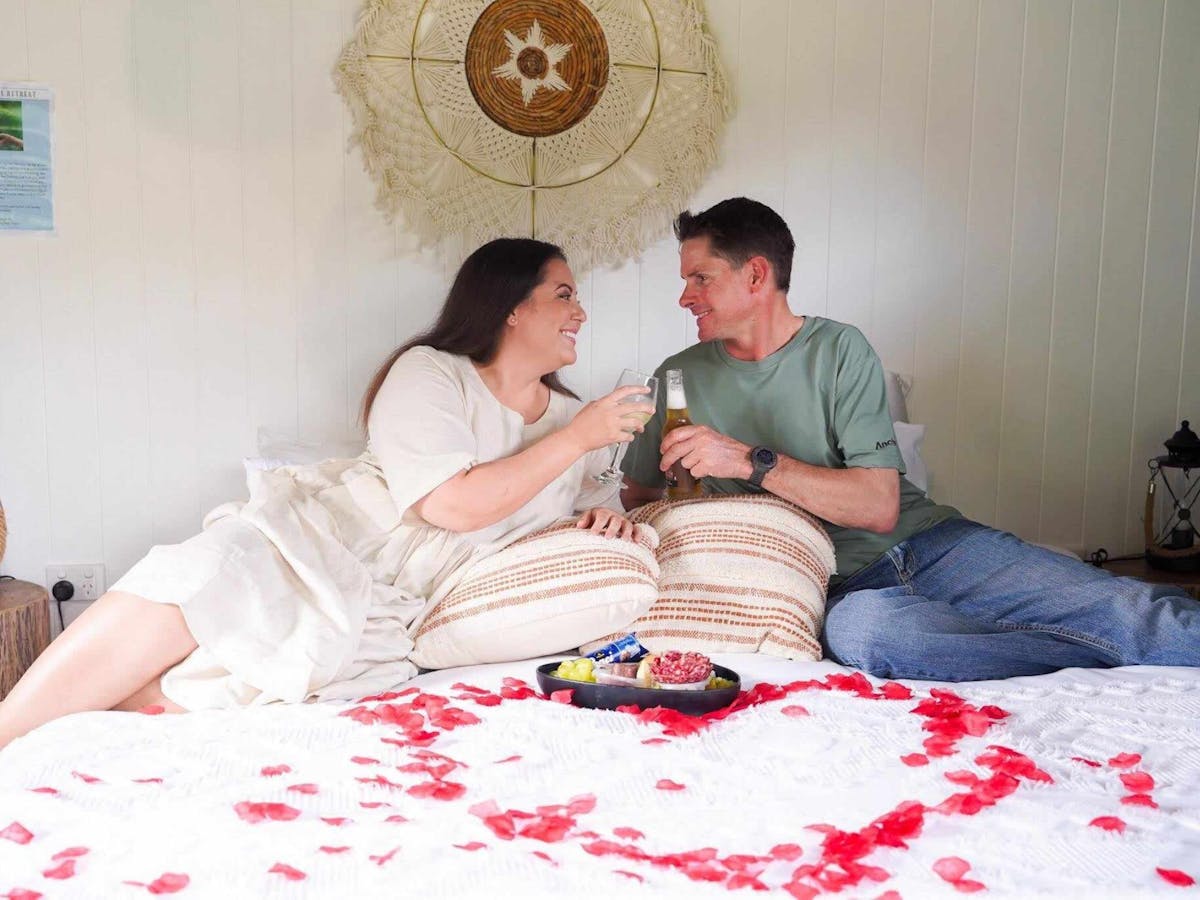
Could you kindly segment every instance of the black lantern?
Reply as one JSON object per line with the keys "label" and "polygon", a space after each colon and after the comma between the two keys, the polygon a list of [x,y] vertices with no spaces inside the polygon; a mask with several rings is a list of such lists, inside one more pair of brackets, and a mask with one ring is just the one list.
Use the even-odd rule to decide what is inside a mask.
{"label": "black lantern", "polygon": [[1180,428],[1165,444],[1169,454],[1151,459],[1148,463],[1150,474],[1146,497],[1144,523],[1147,561],[1152,567],[1175,571],[1200,571],[1200,540],[1196,533],[1197,524],[1193,516],[1192,507],[1200,496],[1200,475],[1192,477],[1192,470],[1200,470],[1200,438],[1190,429],[1188,420],[1184,420]]}

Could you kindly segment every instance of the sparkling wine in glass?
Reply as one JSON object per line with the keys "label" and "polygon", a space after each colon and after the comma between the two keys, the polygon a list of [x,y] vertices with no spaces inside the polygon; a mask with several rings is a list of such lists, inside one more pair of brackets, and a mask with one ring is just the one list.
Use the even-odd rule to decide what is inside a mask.
{"label": "sparkling wine in glass", "polygon": [[[623,403],[639,403],[646,402],[656,404],[658,378],[630,369],[624,369],[615,387],[618,388],[632,385],[649,387],[649,394],[634,394],[624,398]],[[624,442],[618,442],[613,447],[609,466],[602,472],[593,477],[602,484],[620,484],[624,475],[619,468],[620,461],[628,444]],[[641,412],[635,412],[626,417],[630,421],[629,431],[633,430],[636,424],[644,424],[651,416]]]}

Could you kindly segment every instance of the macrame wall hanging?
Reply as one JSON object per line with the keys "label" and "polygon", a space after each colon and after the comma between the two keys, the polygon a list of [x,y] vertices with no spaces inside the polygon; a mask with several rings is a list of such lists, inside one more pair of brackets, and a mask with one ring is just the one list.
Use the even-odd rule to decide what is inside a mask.
{"label": "macrame wall hanging", "polygon": [[459,237],[468,249],[498,236],[531,236],[561,245],[577,270],[627,260],[664,235],[715,161],[719,136],[728,112],[726,82],[698,0],[368,0],[354,35],[338,61],[335,78],[354,115],[354,138],[378,187],[378,203],[390,219],[400,211],[425,246]]}

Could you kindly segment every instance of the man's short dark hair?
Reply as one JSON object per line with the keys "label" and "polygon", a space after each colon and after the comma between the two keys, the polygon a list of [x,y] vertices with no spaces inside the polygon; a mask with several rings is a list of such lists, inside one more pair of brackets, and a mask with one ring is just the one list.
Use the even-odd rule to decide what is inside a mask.
{"label": "man's short dark hair", "polygon": [[791,232],[782,218],[768,206],[743,196],[722,201],[695,215],[685,210],[674,222],[674,233],[680,242],[699,237],[708,237],[713,253],[727,261],[736,268],[741,268],[753,256],[765,257],[771,265],[777,287],[785,292],[789,289],[792,262],[795,245]]}

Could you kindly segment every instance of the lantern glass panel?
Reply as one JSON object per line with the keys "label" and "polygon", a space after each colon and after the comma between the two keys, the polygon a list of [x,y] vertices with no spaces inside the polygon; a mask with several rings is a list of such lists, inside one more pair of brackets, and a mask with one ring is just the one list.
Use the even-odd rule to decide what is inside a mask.
{"label": "lantern glass panel", "polygon": [[1192,515],[1193,506],[1200,516],[1200,470],[1187,469],[1164,465],[1159,470],[1155,487],[1153,518],[1154,545],[1165,549],[1178,550],[1190,549],[1200,543]]}

